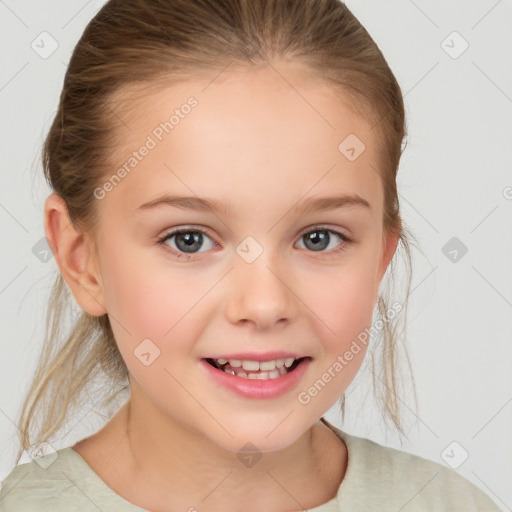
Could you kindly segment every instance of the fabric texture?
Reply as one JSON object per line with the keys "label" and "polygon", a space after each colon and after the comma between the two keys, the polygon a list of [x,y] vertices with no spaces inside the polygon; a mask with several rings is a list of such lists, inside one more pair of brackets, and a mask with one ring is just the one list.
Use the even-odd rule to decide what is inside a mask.
{"label": "fabric texture", "polygon": [[[368,439],[347,434],[322,418],[323,422],[345,442],[348,452],[348,464],[344,478],[335,497],[330,501],[308,510],[312,512],[399,512],[500,512],[500,508],[482,491],[452,469],[412,454],[381,445]],[[74,450],[68,447],[26,463],[17,465],[3,481],[0,496],[0,512],[148,512],[117,495]]]}

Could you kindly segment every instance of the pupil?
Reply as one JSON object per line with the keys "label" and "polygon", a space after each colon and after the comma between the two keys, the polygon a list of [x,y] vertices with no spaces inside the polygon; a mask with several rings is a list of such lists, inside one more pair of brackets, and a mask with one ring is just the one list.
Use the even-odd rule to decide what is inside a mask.
{"label": "pupil", "polygon": [[[317,230],[305,235],[305,246],[313,250],[322,250],[326,248],[329,244],[330,238],[329,234],[327,230]],[[313,244],[308,246],[309,242],[313,242]]]}
{"label": "pupil", "polygon": [[[195,249],[199,249],[202,243],[202,234],[198,232],[187,232],[176,235],[176,244],[178,248],[184,252],[195,252]],[[197,247],[194,246],[197,245]]]}

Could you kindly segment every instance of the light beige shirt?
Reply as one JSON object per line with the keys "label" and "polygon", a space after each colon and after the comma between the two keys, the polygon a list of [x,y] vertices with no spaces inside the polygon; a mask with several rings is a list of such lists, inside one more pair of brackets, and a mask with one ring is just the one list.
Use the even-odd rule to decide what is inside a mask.
{"label": "light beige shirt", "polygon": [[[335,498],[308,511],[313,512],[463,512],[500,512],[500,508],[482,491],[455,471],[445,466],[406,452],[383,446],[370,440],[350,435],[324,420],[326,424],[345,442],[348,452],[348,464],[344,478]],[[148,512],[117,495],[72,448],[65,448],[30,462],[16,466],[4,480],[0,496],[0,512]]]}

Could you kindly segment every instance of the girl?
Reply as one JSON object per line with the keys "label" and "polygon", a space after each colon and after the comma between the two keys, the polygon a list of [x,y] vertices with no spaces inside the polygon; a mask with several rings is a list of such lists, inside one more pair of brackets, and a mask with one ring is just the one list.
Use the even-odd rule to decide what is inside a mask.
{"label": "girl", "polygon": [[[68,68],[58,110],[43,150],[44,173],[53,191],[45,203],[45,232],[61,272],[51,296],[44,355],[25,403],[20,423],[21,450],[31,450],[34,461],[16,466],[3,483],[0,504],[1,510],[206,511],[384,510],[388,511],[499,510],[479,489],[445,466],[344,433],[322,417],[350,385],[366,356],[370,327],[383,331],[383,414],[401,429],[395,386],[396,339],[392,321],[406,305],[387,302],[379,293],[381,283],[400,242],[408,254],[409,242],[400,218],[396,179],[405,131],[404,108],[400,89],[377,45],[345,5],[337,0],[111,0],[93,17],[77,45]],[[82,392],[97,377],[106,376],[106,405],[125,389],[129,397],[102,429],[70,447],[52,451],[49,440],[61,429],[69,412],[80,403]],[[67,286],[83,311],[65,342],[56,350]],[[43,421],[34,437],[30,433],[39,408]],[[373,325],[371,316],[377,303],[381,318]]]}

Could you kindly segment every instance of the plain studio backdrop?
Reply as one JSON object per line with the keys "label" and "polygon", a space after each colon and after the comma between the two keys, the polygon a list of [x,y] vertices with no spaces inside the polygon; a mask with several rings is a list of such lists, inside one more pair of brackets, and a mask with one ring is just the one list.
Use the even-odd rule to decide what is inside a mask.
{"label": "plain studio backdrop", "polygon": [[[350,433],[408,451],[452,467],[488,494],[504,511],[512,508],[512,289],[512,68],[509,61],[512,48],[512,4],[511,0],[451,1],[402,0],[390,1],[351,0],[346,2],[380,47],[404,93],[408,126],[407,147],[401,161],[398,183],[403,220],[419,241],[421,252],[414,249],[407,342],[417,386],[418,410],[407,393],[400,399],[408,424],[408,438],[402,446],[395,434],[387,432],[372,399],[370,373],[363,368],[348,392],[347,418],[343,424],[336,404],[326,418]],[[0,2],[2,72],[0,77],[2,181],[0,192],[0,222],[3,241],[0,292],[3,332],[0,377],[0,480],[13,469],[16,446],[16,420],[42,344],[46,302],[58,268],[53,257],[44,257],[43,204],[50,191],[44,181],[40,159],[41,146],[56,109],[66,67],[73,49],[84,28],[105,1],[58,0],[4,0]],[[55,450],[68,446],[103,426],[92,404],[72,421],[64,436],[52,445]],[[21,461],[31,460],[25,453]]]}

